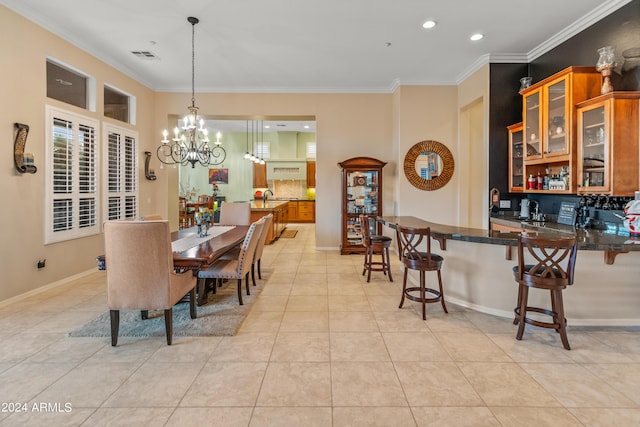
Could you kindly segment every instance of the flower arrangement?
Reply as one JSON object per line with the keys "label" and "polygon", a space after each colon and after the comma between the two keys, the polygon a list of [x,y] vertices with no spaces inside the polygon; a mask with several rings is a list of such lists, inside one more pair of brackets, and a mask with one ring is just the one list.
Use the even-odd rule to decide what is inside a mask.
{"label": "flower arrangement", "polygon": [[213,213],[207,208],[200,208],[200,211],[195,213],[195,219],[198,230],[199,237],[204,237],[207,235],[209,227],[211,226],[213,219]]}
{"label": "flower arrangement", "polygon": [[212,183],[212,196],[215,198],[217,196],[219,189],[217,183]]}

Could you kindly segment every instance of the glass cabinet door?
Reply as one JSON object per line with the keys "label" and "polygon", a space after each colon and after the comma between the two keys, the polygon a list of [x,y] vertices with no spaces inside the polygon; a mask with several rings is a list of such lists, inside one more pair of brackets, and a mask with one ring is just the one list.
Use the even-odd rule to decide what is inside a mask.
{"label": "glass cabinet door", "polygon": [[359,217],[360,214],[378,215],[378,171],[374,170],[366,171],[348,171],[347,176],[347,225],[346,230],[347,234],[346,239],[349,245],[362,245],[362,232],[361,228],[364,224],[360,224]]}
{"label": "glass cabinet door", "polygon": [[522,122],[508,127],[509,132],[510,176],[509,180],[510,192],[516,192],[523,191],[524,187],[523,172],[523,133]]}
{"label": "glass cabinet door", "polygon": [[608,104],[597,104],[591,108],[587,108],[578,111],[579,141],[579,169],[581,173],[578,178],[581,180],[580,192],[588,193],[599,192],[605,192],[609,190],[608,162],[609,150],[609,133],[607,130],[605,118],[608,114],[607,110]]}
{"label": "glass cabinet door", "polygon": [[569,132],[565,125],[567,125],[568,109],[567,99],[566,95],[567,91],[567,80],[564,78],[554,84],[550,84],[546,89],[545,104],[545,110],[547,113],[547,119],[543,130],[545,137],[545,144],[543,152],[545,156],[565,155],[569,153]]}
{"label": "glass cabinet door", "polygon": [[541,94],[540,90],[524,96],[525,110],[525,118],[526,128],[524,131],[524,136],[526,144],[526,149],[523,153],[527,159],[531,159],[540,158],[542,152],[541,135],[542,131],[541,126],[541,110],[540,106],[541,98]]}

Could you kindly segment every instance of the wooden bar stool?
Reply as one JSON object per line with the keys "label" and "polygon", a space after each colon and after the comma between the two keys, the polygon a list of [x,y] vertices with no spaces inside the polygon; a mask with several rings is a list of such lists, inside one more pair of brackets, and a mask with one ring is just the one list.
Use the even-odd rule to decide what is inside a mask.
{"label": "wooden bar stool", "polygon": [[[371,274],[372,271],[380,271],[389,276],[389,281],[393,282],[390,267],[390,263],[389,248],[392,242],[392,238],[382,235],[372,235],[370,227],[370,217],[366,215],[360,215],[359,217],[362,230],[363,240],[363,244],[365,248],[365,256],[362,276],[368,271],[367,282],[370,282]],[[373,261],[373,254],[380,253],[381,257],[381,261]]]}
{"label": "wooden bar stool", "polygon": [[[399,308],[402,308],[405,298],[422,303],[422,314],[423,320],[426,320],[426,303],[440,302],[445,313],[448,313],[445,303],[441,274],[441,268],[444,258],[431,252],[431,247],[430,228],[413,228],[396,225],[397,239],[400,259],[403,263],[404,267],[403,290],[402,297]],[[408,269],[418,270],[420,274],[420,287],[414,287],[406,288]],[[426,280],[425,273],[428,271],[437,271],[439,287],[439,291],[426,287]],[[423,242],[426,247],[426,251],[418,249]],[[411,293],[419,291],[419,295],[415,296]]]}
{"label": "wooden bar stool", "polygon": [[[573,284],[574,272],[577,250],[576,237],[564,237],[529,235],[522,232],[518,239],[518,265],[513,268],[514,276],[518,286],[517,306],[514,310],[515,314],[514,324],[519,324],[516,339],[521,341],[526,323],[540,327],[555,329],[560,335],[564,348],[570,350],[566,332],[566,319],[564,313],[562,291],[568,286]],[[549,290],[551,295],[551,310],[542,308],[528,306],[528,297],[530,288]],[[541,313],[552,317],[552,322],[544,322],[527,317],[527,312]]]}

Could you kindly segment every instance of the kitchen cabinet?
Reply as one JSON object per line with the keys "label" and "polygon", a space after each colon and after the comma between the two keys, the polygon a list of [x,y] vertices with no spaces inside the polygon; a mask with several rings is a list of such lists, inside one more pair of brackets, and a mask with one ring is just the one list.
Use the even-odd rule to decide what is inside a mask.
{"label": "kitchen cabinet", "polygon": [[265,163],[264,165],[253,163],[253,188],[268,188],[267,181],[267,167]]}
{"label": "kitchen cabinet", "polygon": [[316,186],[316,162],[314,161],[307,161],[307,166],[306,170],[307,178],[307,187],[310,188],[315,188]]}
{"label": "kitchen cabinet", "polygon": [[[576,153],[577,127],[575,104],[599,95],[601,86],[601,75],[592,67],[569,67],[519,92],[523,95],[523,156],[523,181],[524,192],[575,193],[577,183],[576,172]],[[551,190],[527,189],[526,180],[531,175],[537,178],[537,174],[565,176],[567,178],[556,180],[563,184],[557,189]]]}
{"label": "kitchen cabinet", "polygon": [[273,218],[271,228],[267,231],[266,244],[270,244],[278,238],[286,228],[288,219],[288,201],[275,201],[266,203],[259,201],[255,201],[251,203],[251,210],[250,221],[254,222],[266,215],[272,212]]}
{"label": "kitchen cabinet", "polygon": [[315,201],[293,200],[289,201],[288,208],[288,223],[315,223]]}
{"label": "kitchen cabinet", "polygon": [[578,194],[594,193],[621,196],[634,196],[634,192],[640,188],[639,175],[639,114],[640,92],[611,92],[577,104],[578,128]]}
{"label": "kitchen cabinet", "polygon": [[522,122],[508,126],[509,140],[509,184],[510,192],[522,192],[524,188],[523,171],[523,124]]}
{"label": "kitchen cabinet", "polygon": [[[342,213],[341,224],[341,254],[364,253],[364,248],[362,244],[362,234],[359,214],[382,215],[382,170],[386,163],[370,157],[356,157],[338,163],[341,169],[341,185],[342,189],[341,208]],[[372,234],[381,234],[381,224],[377,223],[376,227],[372,230]]]}

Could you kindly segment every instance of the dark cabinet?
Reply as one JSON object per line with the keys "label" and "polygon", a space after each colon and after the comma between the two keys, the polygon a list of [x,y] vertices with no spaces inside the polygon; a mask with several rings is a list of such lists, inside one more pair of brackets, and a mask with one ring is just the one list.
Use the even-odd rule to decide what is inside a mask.
{"label": "dark cabinet", "polygon": [[[342,189],[342,220],[341,254],[364,253],[364,248],[362,244],[362,232],[359,215],[363,214],[376,215],[382,215],[382,170],[386,163],[370,157],[355,157],[339,163],[341,169],[342,179],[341,185]],[[377,229],[372,231],[376,234],[381,234],[381,224],[377,224]]]}

